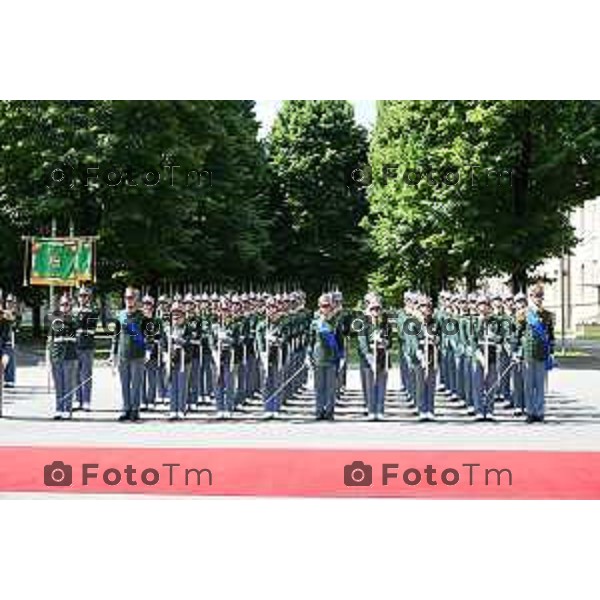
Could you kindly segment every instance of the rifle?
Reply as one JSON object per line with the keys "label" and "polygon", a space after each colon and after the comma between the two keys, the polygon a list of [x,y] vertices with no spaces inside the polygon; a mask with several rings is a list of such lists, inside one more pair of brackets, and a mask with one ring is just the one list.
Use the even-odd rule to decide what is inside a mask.
{"label": "rifle", "polygon": [[[377,341],[377,334],[375,328],[376,328],[377,320],[375,316],[372,317],[373,327],[373,384],[373,389],[372,393],[373,397],[373,405],[375,405],[375,396],[377,385],[377,375],[378,377],[377,368],[378,364],[377,348],[378,350]],[[371,411],[373,407],[368,407],[368,410]]]}

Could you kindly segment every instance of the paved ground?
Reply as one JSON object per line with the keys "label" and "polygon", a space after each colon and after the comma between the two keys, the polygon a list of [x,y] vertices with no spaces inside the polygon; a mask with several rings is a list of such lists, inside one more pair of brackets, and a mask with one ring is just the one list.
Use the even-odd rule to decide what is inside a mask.
{"label": "paved ground", "polygon": [[48,393],[46,372],[42,363],[32,355],[21,356],[18,387],[5,393],[4,419],[0,420],[0,444],[5,445],[67,445],[207,447],[248,447],[375,448],[600,450],[600,370],[567,364],[550,374],[547,406],[548,422],[543,425],[528,425],[512,416],[509,410],[498,410],[498,423],[473,423],[464,409],[438,395],[436,403],[437,423],[418,423],[398,392],[398,379],[392,375],[387,401],[387,421],[380,423],[365,422],[357,370],[349,370],[349,390],[337,408],[336,423],[315,422],[311,418],[314,402],[310,388],[301,393],[286,405],[281,421],[260,422],[262,408],[259,400],[249,404],[229,422],[216,421],[213,406],[205,406],[182,422],[166,422],[166,405],[151,413],[143,413],[143,421],[137,424],[122,424],[115,421],[118,414],[117,382],[107,367],[99,365],[95,368],[93,407],[92,413],[76,412],[73,422],[55,422],[50,419],[53,409],[53,395]]}

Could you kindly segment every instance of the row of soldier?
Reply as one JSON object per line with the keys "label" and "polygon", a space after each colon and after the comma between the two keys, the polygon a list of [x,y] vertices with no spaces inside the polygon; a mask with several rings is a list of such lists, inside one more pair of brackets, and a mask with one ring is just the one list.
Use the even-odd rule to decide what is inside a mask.
{"label": "row of soldier", "polygon": [[[402,398],[422,420],[435,419],[435,389],[466,408],[477,420],[494,419],[494,405],[499,401],[513,408],[516,416],[526,414],[528,422],[544,420],[544,381],[553,350],[552,317],[542,306],[543,290],[536,286],[531,290],[529,305],[524,295],[464,295],[441,292],[436,311],[428,295],[405,293],[403,309],[384,311],[378,294],[366,294],[362,311],[344,310],[340,292],[322,294],[316,314],[306,309],[303,291],[272,295],[266,294],[189,295],[172,299],[143,296],[140,307],[138,292],[128,287],[124,295],[124,308],[113,322],[111,361],[119,375],[123,409],[120,420],[139,420],[140,409],[151,409],[160,398],[169,397],[171,419],[180,419],[203,404],[215,403],[217,417],[227,419],[250,398],[262,397],[265,418],[277,418],[284,403],[307,383],[309,370],[314,374],[316,419],[333,420],[336,403],[346,384],[348,340],[356,337],[365,407],[370,420],[384,419],[388,375],[397,355]],[[72,310],[70,296],[62,296],[59,315],[54,315],[48,345],[56,390],[56,419],[70,418],[75,389],[82,409],[90,410],[94,338],[98,315],[92,304],[90,289],[81,288],[76,310]]]}

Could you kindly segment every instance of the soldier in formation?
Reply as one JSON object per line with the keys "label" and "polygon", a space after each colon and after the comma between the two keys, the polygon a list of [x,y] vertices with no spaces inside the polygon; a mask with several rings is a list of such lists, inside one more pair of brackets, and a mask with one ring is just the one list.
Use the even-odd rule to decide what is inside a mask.
{"label": "soldier in formation", "polygon": [[[384,420],[388,377],[397,357],[401,398],[423,422],[436,419],[436,392],[463,409],[477,421],[494,420],[495,409],[499,404],[531,422],[544,420],[544,389],[547,370],[551,368],[554,348],[553,317],[543,306],[543,288],[536,286],[526,295],[440,292],[436,308],[432,298],[420,292],[405,292],[401,309],[384,310],[378,293],[367,293],[361,314],[345,309],[341,292],[334,290],[321,294],[314,315],[306,307],[306,295],[300,290],[276,293],[258,292],[159,295],[157,301],[147,293],[140,301],[139,291],[128,286],[124,295],[124,307],[113,322],[111,360],[119,376],[122,411],[119,420],[138,421],[140,410],[155,410],[157,402],[169,402],[169,417],[176,421],[195,411],[213,409],[220,420],[245,414],[248,401],[262,401],[265,419],[278,419],[287,402],[313,378],[317,420],[334,420],[336,404],[346,389],[348,353],[357,352],[366,413],[370,421]],[[49,332],[48,349],[56,393],[56,418],[70,418],[75,397],[83,410],[90,410],[97,315],[90,288],[81,287],[74,311],[71,296],[63,296]],[[11,329],[15,318],[0,312],[3,361],[10,363]]]}

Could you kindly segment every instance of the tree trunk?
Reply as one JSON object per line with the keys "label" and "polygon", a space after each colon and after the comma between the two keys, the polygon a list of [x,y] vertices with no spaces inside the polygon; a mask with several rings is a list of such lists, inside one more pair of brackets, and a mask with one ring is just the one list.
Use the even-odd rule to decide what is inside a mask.
{"label": "tree trunk", "polygon": [[519,292],[525,293],[527,285],[527,270],[521,267],[519,267],[513,271],[511,275],[511,283],[513,295]]}
{"label": "tree trunk", "polygon": [[32,307],[32,334],[34,339],[42,337],[41,318],[41,306],[37,301]]}

